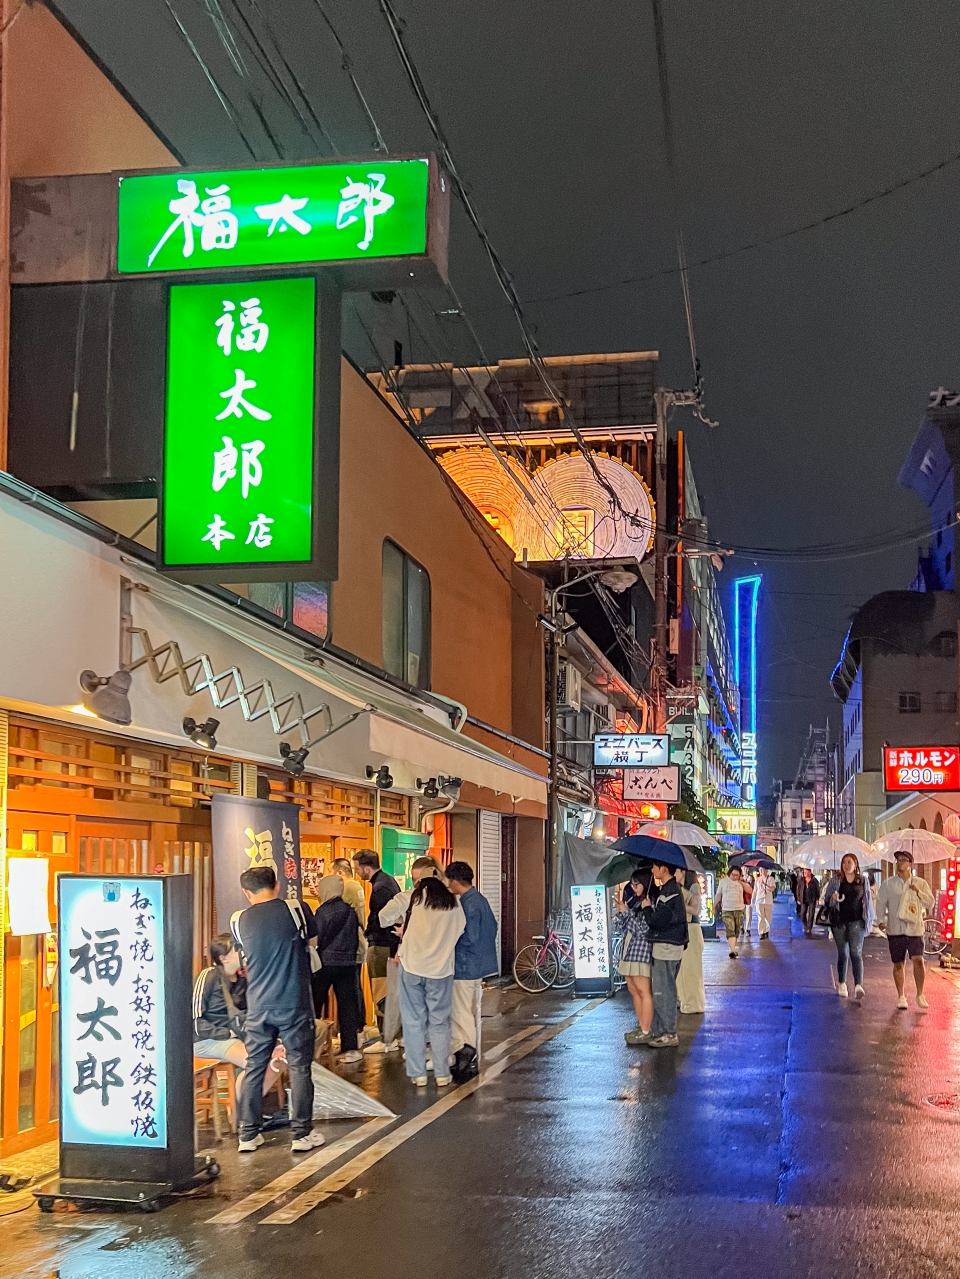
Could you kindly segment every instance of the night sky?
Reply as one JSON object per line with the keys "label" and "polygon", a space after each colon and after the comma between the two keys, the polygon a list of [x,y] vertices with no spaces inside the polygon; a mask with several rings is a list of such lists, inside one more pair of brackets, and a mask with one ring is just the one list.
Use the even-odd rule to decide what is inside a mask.
{"label": "night sky", "polygon": [[[683,412],[674,417],[688,438],[712,533],[727,545],[791,547],[864,541],[921,525],[926,508],[895,481],[933,386],[960,384],[956,282],[960,265],[956,234],[959,162],[843,219],[691,272],[694,316],[712,431]],[[677,275],[621,284],[675,266],[673,207],[667,182],[650,5],[615,1],[400,0],[406,39],[491,237],[511,272],[545,354],[660,349],[662,383],[688,387],[692,373]],[[663,0],[687,256],[694,262],[823,217],[959,151],[960,81],[951,66],[960,31],[960,8],[946,0],[792,0]],[[285,158],[369,154],[373,139],[316,0],[170,0],[227,97],[257,159],[277,159],[257,107]],[[794,773],[808,724],[841,717],[827,682],[852,611],[875,591],[908,586],[915,570],[915,546],[835,563],[763,563],[760,784]],[[61,0],[61,10],[190,164],[247,162],[252,156],[183,39],[164,0]],[[432,139],[396,55],[377,0],[323,0],[390,152],[430,148]],[[520,335],[472,228],[455,205],[451,241],[451,279],[489,359],[524,355]],[[482,356],[462,319],[431,315],[456,304],[440,291],[410,303],[414,318],[361,301],[362,323],[375,340],[402,339],[405,359],[478,362]],[[248,16],[283,77],[272,37],[300,81],[328,140],[307,113],[303,126],[242,41],[238,13]],[[372,364],[371,344],[350,305],[347,346],[358,363]],[[236,70],[211,18],[219,12],[236,35],[243,75]],[[754,571],[752,559],[737,556],[720,577],[727,600],[735,571]]]}

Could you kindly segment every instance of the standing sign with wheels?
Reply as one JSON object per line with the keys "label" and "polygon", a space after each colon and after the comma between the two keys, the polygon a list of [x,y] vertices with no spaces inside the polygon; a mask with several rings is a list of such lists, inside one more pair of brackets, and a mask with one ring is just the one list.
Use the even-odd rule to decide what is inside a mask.
{"label": "standing sign with wheels", "polygon": [[607,890],[602,884],[572,885],[571,893],[572,942],[574,973],[574,993],[580,996],[612,993],[612,971],[609,922],[607,907]]}
{"label": "standing sign with wheels", "polygon": [[156,1212],[164,1196],[192,1187],[218,1174],[216,1162],[194,1156],[191,999],[194,877],[190,876],[63,874],[57,883],[60,971],[60,1176],[35,1191],[41,1210],[49,1211],[57,1198],[79,1203],[125,1203]]}

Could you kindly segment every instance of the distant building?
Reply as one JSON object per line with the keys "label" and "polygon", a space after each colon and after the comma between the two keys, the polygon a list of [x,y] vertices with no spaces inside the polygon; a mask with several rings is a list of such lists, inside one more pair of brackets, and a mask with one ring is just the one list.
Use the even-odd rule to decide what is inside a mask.
{"label": "distant building", "polygon": [[[601,727],[650,731],[652,722],[647,680],[654,621],[652,545],[655,520],[653,463],[656,351],[548,358],[546,363],[563,405],[550,399],[529,360],[512,360],[466,369],[445,365],[409,365],[369,376],[380,391],[420,433],[449,476],[511,548],[517,561],[542,576],[550,589],[616,567],[635,576],[626,589],[597,592],[588,586],[562,594],[563,608],[578,627],[564,643],[564,659],[578,671],[581,705],[561,714],[562,761],[565,829],[575,830],[592,795],[599,811],[624,819],[646,817],[612,792],[611,779],[592,775],[589,740]],[[680,765],[683,780],[704,807],[735,807],[741,804],[740,706],[731,644],[711,556],[701,550],[708,530],[682,431],[669,442],[667,528],[687,553],[669,560],[668,718],[672,760]]]}
{"label": "distant building", "polygon": [[918,557],[918,571],[909,591],[887,591],[869,599],[855,614],[830,682],[844,707],[841,786],[838,804],[838,828],[872,841],[878,816],[904,799],[903,793],[885,793],[882,770],[882,746],[937,746],[959,742],[957,657],[960,602],[955,587],[956,462],[960,456],[960,395],[940,389],[932,394],[930,407],[898,477],[901,485],[914,489],[930,509],[931,541]]}

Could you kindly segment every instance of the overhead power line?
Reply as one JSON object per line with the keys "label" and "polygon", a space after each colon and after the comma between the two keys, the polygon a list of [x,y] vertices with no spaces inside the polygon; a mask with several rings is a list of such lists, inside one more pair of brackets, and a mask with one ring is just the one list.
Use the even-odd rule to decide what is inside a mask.
{"label": "overhead power line", "polygon": [[956,152],[925,168],[878,189],[832,212],[791,228],[694,261],[685,267],[665,267],[645,274],[629,276],[617,281],[528,300],[526,305],[541,306],[553,302],[576,298],[643,283],[680,273],[682,269],[690,270],[703,268],[795,237],[804,233],[824,227],[928,179],[960,161],[960,152]]}

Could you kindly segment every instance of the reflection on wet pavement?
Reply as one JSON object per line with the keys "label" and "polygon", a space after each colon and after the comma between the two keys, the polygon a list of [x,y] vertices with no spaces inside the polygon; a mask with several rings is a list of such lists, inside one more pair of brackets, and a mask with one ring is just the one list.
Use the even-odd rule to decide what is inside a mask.
{"label": "reflection on wet pavement", "polygon": [[[222,1179],[156,1214],[37,1213],[35,1207],[5,1219],[0,1275],[65,1279],[252,1279],[267,1274],[336,1275],[336,1279],[468,1275],[481,1279],[656,1275],[658,1279],[767,1279],[960,1276],[960,1113],[949,1101],[960,1092],[960,990],[935,970],[927,983],[930,1011],[897,1012],[884,942],[869,940],[865,1002],[841,1001],[834,991],[832,942],[802,938],[787,903],[779,903],[771,942],[744,946],[740,961],[729,961],[722,943],[706,947],[707,1014],[680,1018],[680,1049],[657,1052],[623,1045],[632,1016],[624,995],[591,1010],[563,996],[525,997],[515,991],[497,992],[484,1007],[489,1044],[515,1039],[500,1059],[508,1067],[360,1172],[289,1225],[262,1223],[382,1139],[376,1136],[275,1192],[232,1225],[209,1222],[296,1165],[283,1133],[245,1162],[224,1145]],[[439,1094],[416,1095],[404,1082],[402,1061],[380,1059],[363,1066],[364,1085],[400,1115],[384,1136],[428,1112]],[[328,1143],[348,1136],[360,1125],[326,1124]],[[546,1043],[535,1032],[582,1013]]]}

